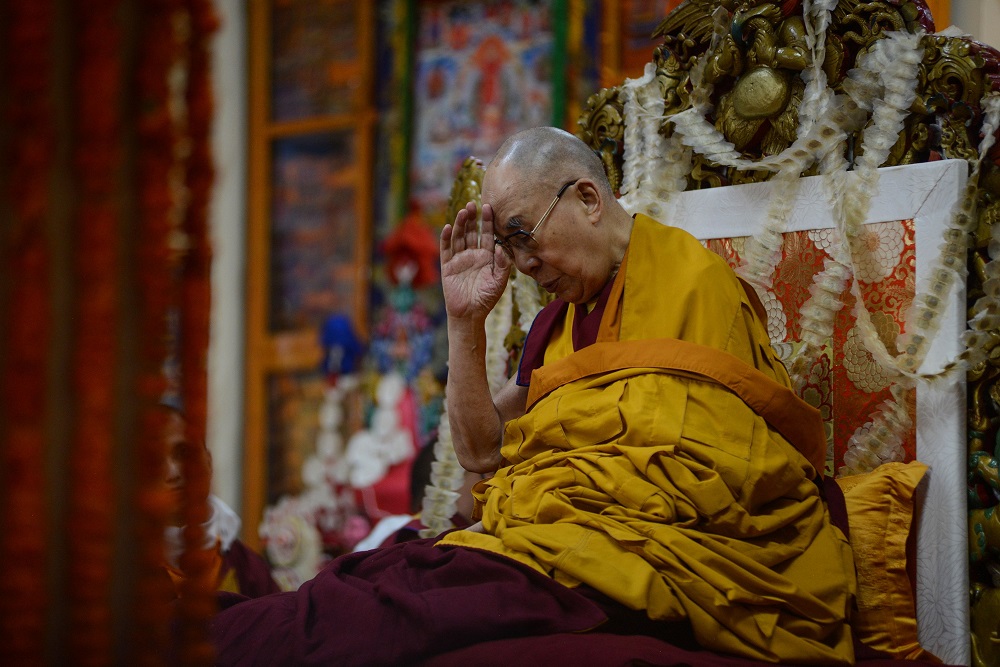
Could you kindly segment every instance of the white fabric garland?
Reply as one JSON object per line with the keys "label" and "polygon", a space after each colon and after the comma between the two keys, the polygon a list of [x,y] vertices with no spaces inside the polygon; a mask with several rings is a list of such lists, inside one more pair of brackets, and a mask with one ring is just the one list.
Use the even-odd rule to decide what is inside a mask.
{"label": "white fabric garland", "polygon": [[507,382],[508,351],[504,343],[508,332],[511,330],[513,322],[513,281],[509,280],[499,300],[487,317],[485,324],[487,337],[485,357],[486,361],[487,378],[491,394],[499,390]]}
{"label": "white fabric garland", "polygon": [[869,421],[857,429],[848,442],[843,461],[844,465],[838,469],[838,476],[844,476],[871,471],[883,463],[904,460],[905,453],[902,447],[906,433],[912,426],[912,420],[906,408],[905,391],[903,385],[897,384],[892,387],[892,398],[883,402],[878,408]]}
{"label": "white fabric garland", "polygon": [[[989,260],[985,267],[986,280],[983,285],[984,295],[973,304],[968,330],[963,334],[963,342],[966,348],[965,362],[973,367],[986,359],[987,345],[992,339],[990,332],[1000,328],[1000,225],[993,224],[991,231],[991,239],[987,249]],[[982,105],[985,115],[983,126],[983,135],[979,148],[978,159],[966,190],[966,196],[955,215],[957,232],[973,231],[976,219],[974,213],[975,197],[982,161],[995,142],[995,134],[1000,124],[1000,95],[993,93],[983,99]],[[946,238],[941,253],[954,254],[959,252],[958,239]],[[934,289],[930,289],[933,296],[940,296]],[[969,238],[966,234],[963,239],[968,243]]]}
{"label": "white fabric garland", "polygon": [[[782,229],[790,211],[796,183],[803,170],[818,162],[830,193],[850,194],[833,198],[840,242],[835,243],[821,273],[816,276],[801,314],[804,344],[790,366],[800,385],[809,355],[831,335],[835,316],[843,306],[841,296],[850,284],[861,340],[879,365],[905,381],[893,389],[894,395],[851,440],[852,447],[868,441],[885,454],[898,455],[898,449],[891,446],[912,423],[899,396],[916,379],[935,379],[961,366],[955,363],[936,373],[916,373],[937,330],[938,317],[956,280],[961,279],[969,232],[975,229],[974,201],[979,165],[976,161],[967,194],[955,211],[953,227],[946,232],[940,258],[927,292],[917,294],[900,341],[904,349],[898,358],[888,352],[876,333],[852,269],[864,256],[859,240],[878,182],[878,169],[897,140],[915,97],[923,34],[889,32],[860,58],[844,86],[849,96],[834,96],[821,66],[825,57],[825,35],[835,0],[815,0],[803,6],[811,63],[801,74],[806,85],[799,111],[799,136],[781,153],[754,161],[742,157],[706,119],[711,110],[711,87],[702,84],[702,72],[713,52],[711,47],[697,62],[690,75],[693,88],[690,108],[667,118],[650,119],[651,104],[642,97],[656,81],[651,69],[639,80],[625,84],[626,185],[621,203],[632,212],[640,210],[655,216],[686,183],[673,175],[690,173],[690,158],[668,171],[671,177],[658,180],[647,166],[654,163],[653,138],[663,119],[673,123],[674,133],[660,147],[670,147],[674,159],[681,149],[731,168],[775,171],[775,191],[765,228],[754,234],[748,243],[739,272],[753,284],[767,289],[780,256]],[[1000,324],[1000,234],[998,230],[991,247],[986,294],[974,307],[964,360],[981,359],[988,329]],[[843,156],[846,133],[856,130],[869,112],[871,121],[862,136],[861,153],[851,173]],[[990,95],[983,102],[987,115],[979,159],[991,145],[997,123],[989,117],[999,106]]]}
{"label": "white fabric garland", "polygon": [[446,401],[439,420],[438,435],[435,445],[435,460],[432,464],[430,483],[426,486],[422,504],[421,522],[425,527],[419,533],[421,537],[434,537],[453,527],[452,517],[456,514],[460,488],[464,482],[465,471],[459,463],[454,449]]}

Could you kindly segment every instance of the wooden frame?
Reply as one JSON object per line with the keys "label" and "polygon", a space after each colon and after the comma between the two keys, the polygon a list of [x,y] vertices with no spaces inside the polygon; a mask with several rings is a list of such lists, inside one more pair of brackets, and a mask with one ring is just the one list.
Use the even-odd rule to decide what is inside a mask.
{"label": "wooden frame", "polygon": [[357,156],[349,175],[354,194],[356,224],[354,274],[355,291],[351,317],[360,335],[366,337],[372,237],[372,180],[375,124],[377,117],[372,100],[372,84],[374,75],[375,9],[372,3],[353,3],[357,13],[358,57],[348,73],[362,81],[357,99],[362,101],[348,113],[277,122],[272,119],[271,101],[272,25],[271,2],[249,2],[249,158],[248,205],[246,354],[243,487],[243,540],[253,548],[259,548],[258,528],[267,502],[268,453],[271,446],[266,385],[271,374],[319,369],[323,354],[316,326],[310,325],[288,331],[274,332],[270,328],[271,232],[273,195],[272,186],[273,141],[281,139],[343,130],[352,133]]}

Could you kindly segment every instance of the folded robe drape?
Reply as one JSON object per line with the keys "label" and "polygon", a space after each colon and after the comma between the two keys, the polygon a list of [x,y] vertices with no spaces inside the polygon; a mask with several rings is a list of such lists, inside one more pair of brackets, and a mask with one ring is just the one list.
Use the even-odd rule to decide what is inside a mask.
{"label": "folded robe drape", "polygon": [[[574,351],[556,334],[542,366],[532,373],[526,415],[506,423],[502,453],[510,465],[499,470],[481,494],[485,533],[451,532],[439,544],[478,548],[510,557],[569,586],[584,583],[631,609],[644,609],[652,619],[688,620],[702,646],[756,659],[804,664],[849,664],[854,660],[847,617],[855,587],[850,549],[843,534],[832,525],[814,480],[826,450],[818,413],[791,393],[787,373],[775,356],[752,301],[731,269],[690,235],[637,214],[626,258],[612,287],[595,345]],[[570,306],[563,330],[570,330],[577,309]]]}

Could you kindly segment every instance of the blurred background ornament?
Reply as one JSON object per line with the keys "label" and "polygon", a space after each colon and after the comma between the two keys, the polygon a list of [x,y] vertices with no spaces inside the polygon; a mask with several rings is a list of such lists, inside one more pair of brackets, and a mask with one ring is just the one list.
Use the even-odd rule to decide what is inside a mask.
{"label": "blurred background ornament", "polygon": [[330,316],[324,321],[320,334],[320,342],[324,351],[323,362],[323,370],[326,374],[335,376],[343,374],[350,374],[356,372],[359,366],[360,360],[364,352],[364,345],[355,332],[349,317],[338,313]]}
{"label": "blurred background ornament", "polygon": [[419,204],[412,200],[409,210],[397,227],[383,242],[383,251],[386,257],[389,277],[393,284],[408,284],[415,289],[435,285],[438,280],[438,240],[424,221]]}

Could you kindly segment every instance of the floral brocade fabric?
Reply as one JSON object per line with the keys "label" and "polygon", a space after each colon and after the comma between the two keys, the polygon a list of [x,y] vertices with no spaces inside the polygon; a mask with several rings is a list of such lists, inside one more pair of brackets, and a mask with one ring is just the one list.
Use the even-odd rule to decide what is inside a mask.
{"label": "floral brocade fabric", "polygon": [[[849,292],[840,296],[845,305],[837,315],[832,338],[813,362],[801,396],[822,412],[829,445],[826,471],[831,477],[842,462],[850,437],[868,422],[883,401],[891,398],[889,377],[864,346],[853,315],[854,299]],[[880,337],[892,354],[896,351],[895,341],[904,330],[905,315],[914,298],[916,267],[913,219],[866,224],[864,243],[867,253],[858,263],[858,276],[864,298]],[[785,232],[781,259],[776,268],[772,287],[759,295],[768,314],[768,333],[781,358],[787,360],[798,347],[801,333],[797,315],[810,295],[809,290],[815,275],[821,271],[831,245],[833,229]],[[734,268],[740,264],[746,237],[708,240],[707,247],[721,256]],[[907,461],[913,460],[915,453],[915,436],[911,428],[903,444]]]}

